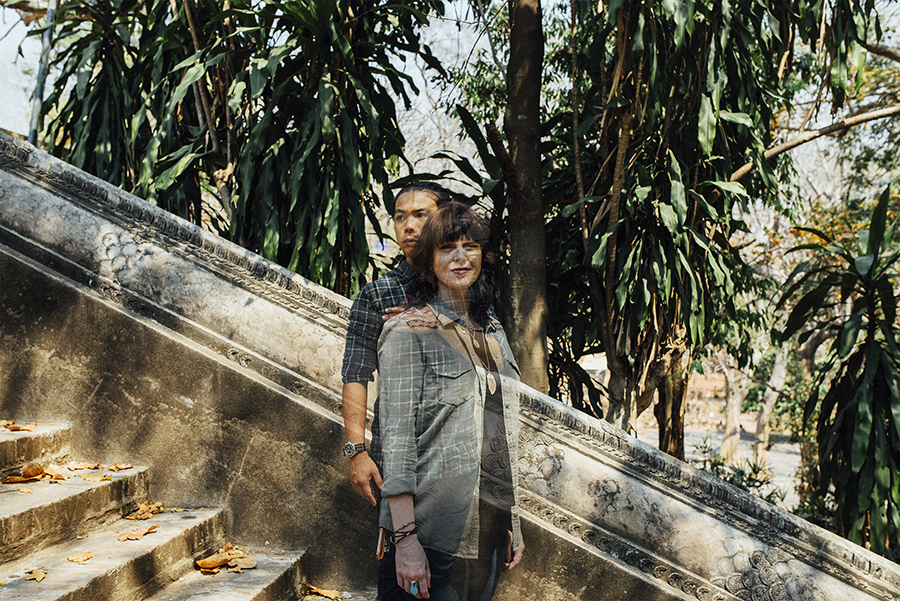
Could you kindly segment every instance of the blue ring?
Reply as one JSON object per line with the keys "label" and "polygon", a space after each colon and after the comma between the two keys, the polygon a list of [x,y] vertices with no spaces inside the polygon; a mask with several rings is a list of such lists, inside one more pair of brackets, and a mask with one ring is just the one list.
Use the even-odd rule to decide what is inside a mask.
{"label": "blue ring", "polygon": [[410,594],[414,596],[418,594],[419,592],[418,588],[417,581],[412,581],[410,587]]}

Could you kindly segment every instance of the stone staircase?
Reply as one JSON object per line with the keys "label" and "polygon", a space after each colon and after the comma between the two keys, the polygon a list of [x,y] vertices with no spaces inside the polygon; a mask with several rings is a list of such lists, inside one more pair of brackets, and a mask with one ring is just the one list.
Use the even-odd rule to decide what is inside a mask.
{"label": "stone staircase", "polygon": [[[164,511],[144,520],[124,519],[141,500],[150,499],[147,468],[135,467],[123,470],[59,470],[71,477],[55,483],[48,480],[0,485],[0,600],[131,601],[167,601],[207,599],[219,601],[291,601],[299,598],[305,576],[303,552],[282,553],[243,549],[258,566],[238,573],[228,571],[227,566],[214,575],[200,574],[193,562],[217,552],[226,542],[226,519],[222,509],[190,508]],[[0,476],[19,475],[27,464],[64,466],[70,461],[71,429],[63,425],[38,425],[33,432],[0,430]],[[139,540],[119,540],[120,534],[156,526]],[[91,558],[78,564],[67,558],[91,552]],[[45,574],[41,581],[27,578],[38,569]]]}

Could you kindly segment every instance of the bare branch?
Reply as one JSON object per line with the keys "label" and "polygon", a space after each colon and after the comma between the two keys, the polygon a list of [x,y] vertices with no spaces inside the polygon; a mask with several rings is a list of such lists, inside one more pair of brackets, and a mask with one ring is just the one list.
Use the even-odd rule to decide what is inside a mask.
{"label": "bare branch", "polygon": [[[764,153],[764,158],[769,159],[784,153],[812,140],[839,132],[864,123],[900,114],[900,104],[882,109],[843,119],[821,129],[806,132],[788,141],[771,148]],[[742,166],[732,174],[730,181],[735,182],[751,172],[755,166],[752,161]]]}

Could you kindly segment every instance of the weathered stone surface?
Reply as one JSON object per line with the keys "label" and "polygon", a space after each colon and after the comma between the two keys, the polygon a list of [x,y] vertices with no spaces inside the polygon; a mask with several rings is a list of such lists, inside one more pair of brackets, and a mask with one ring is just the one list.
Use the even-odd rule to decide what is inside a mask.
{"label": "weathered stone surface", "polygon": [[299,553],[288,554],[284,553],[274,554],[251,550],[244,550],[258,566],[235,574],[226,568],[214,576],[203,574],[196,570],[190,572],[146,601],[183,601],[187,600],[242,601],[280,601],[296,597],[296,591],[300,591],[306,578],[303,569],[303,556]]}
{"label": "weathered stone surface", "polygon": [[[127,454],[151,465],[151,486],[169,505],[190,502],[226,506],[233,530],[245,541],[282,547],[308,547],[309,577],[326,585],[365,587],[373,577],[374,513],[351,491],[340,454],[339,377],[343,332],[349,302],[8,137],[0,136],[0,367],[0,416],[43,420],[62,419],[74,424],[103,461]],[[522,394],[521,468],[526,519],[526,560],[502,582],[502,598],[591,599],[900,599],[899,567],[670,458],[616,429],[529,390]]]}
{"label": "weathered stone surface", "polygon": [[[55,484],[46,481],[23,484],[0,484],[3,501],[0,505],[0,565],[32,551],[55,544],[71,537],[85,534],[91,529],[121,518],[123,510],[134,500],[147,498],[147,484],[146,469],[134,468],[114,475],[107,471],[86,470],[71,474],[71,479]],[[110,481],[94,482],[86,481],[80,476],[98,474],[112,476]],[[24,485],[32,494],[17,493]]]}
{"label": "weathered stone surface", "polygon": [[37,462],[44,466],[54,462],[63,463],[69,459],[70,436],[71,432],[67,426],[58,424],[38,424],[29,435],[0,428],[0,479],[12,474],[18,475],[26,463]]}
{"label": "weathered stone surface", "polygon": [[[49,601],[63,599],[74,601],[103,601],[144,599],[192,569],[193,558],[215,549],[224,533],[224,520],[221,510],[199,509],[180,513],[164,513],[155,515],[152,522],[157,528],[139,540],[118,541],[119,530],[147,525],[130,522],[123,526],[125,519],[94,531],[85,537],[68,541],[3,565],[5,585],[0,590],[0,597],[6,601]],[[27,570],[41,568],[48,576],[40,582],[26,581]],[[68,556],[83,553],[90,550],[94,557],[82,563],[68,561]]]}

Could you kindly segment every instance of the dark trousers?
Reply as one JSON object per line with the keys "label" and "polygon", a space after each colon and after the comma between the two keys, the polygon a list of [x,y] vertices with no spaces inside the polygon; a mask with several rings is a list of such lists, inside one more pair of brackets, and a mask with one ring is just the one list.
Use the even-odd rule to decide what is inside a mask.
{"label": "dark trousers", "polygon": [[[490,601],[498,584],[506,559],[508,537],[506,525],[509,521],[508,514],[482,504],[481,510],[482,526],[480,530],[478,559],[458,559],[454,556],[430,549],[425,549],[431,575],[431,586],[429,593],[431,601]],[[392,547],[381,559],[378,572],[378,601],[409,601],[417,599],[397,584],[394,550]]]}
{"label": "dark trousers", "polygon": [[[431,586],[429,593],[431,601],[490,601],[498,583],[505,559],[505,548],[498,548],[488,557],[475,560],[460,559],[431,549],[425,549],[431,573]],[[384,555],[380,563],[378,573],[378,601],[412,601],[418,599],[397,585],[397,580],[394,554],[393,550]]]}

